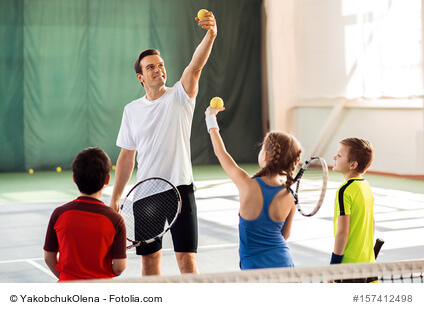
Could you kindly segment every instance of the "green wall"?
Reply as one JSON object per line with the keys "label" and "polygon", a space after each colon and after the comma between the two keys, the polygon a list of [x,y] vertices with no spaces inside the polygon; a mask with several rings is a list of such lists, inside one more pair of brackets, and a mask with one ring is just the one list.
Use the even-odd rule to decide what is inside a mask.
{"label": "green wall", "polygon": [[204,111],[212,97],[219,96],[224,99],[227,110],[219,116],[221,132],[228,150],[238,162],[251,162],[256,160],[257,144],[261,139],[261,71],[260,52],[261,32],[260,11],[261,1],[257,0],[197,0],[0,0],[0,171],[51,170],[58,166],[69,169],[75,155],[82,149],[89,146],[97,146],[105,150],[115,163],[120,150],[115,144],[124,106],[131,101],[144,95],[144,90],[136,79],[133,67],[134,61],[142,50],[149,48],[159,49],[164,60],[168,76],[167,85],[172,86],[180,77],[205,33],[194,20],[198,10],[204,8],[214,12],[218,25],[218,35],[210,58],[202,74],[193,125],[191,142],[193,164],[217,163],[204,122]]}

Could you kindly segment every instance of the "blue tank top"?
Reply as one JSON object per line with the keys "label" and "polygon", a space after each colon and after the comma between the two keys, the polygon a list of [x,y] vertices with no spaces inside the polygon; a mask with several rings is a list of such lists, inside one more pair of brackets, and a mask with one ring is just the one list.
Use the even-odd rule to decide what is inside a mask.
{"label": "blue tank top", "polygon": [[284,222],[277,222],[272,220],[269,215],[269,205],[277,193],[284,189],[284,187],[269,186],[259,178],[254,178],[259,184],[263,195],[264,203],[261,213],[255,220],[246,220],[239,216],[239,234],[240,244],[239,248],[240,266],[242,270],[260,268],[289,267],[294,266],[288,246],[281,232]]}

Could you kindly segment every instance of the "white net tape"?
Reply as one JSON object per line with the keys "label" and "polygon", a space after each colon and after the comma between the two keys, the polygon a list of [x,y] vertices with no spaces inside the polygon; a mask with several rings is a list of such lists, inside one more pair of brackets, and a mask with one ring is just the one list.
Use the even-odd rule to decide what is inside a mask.
{"label": "white net tape", "polygon": [[[302,283],[321,282],[325,283],[329,281],[344,279],[356,279],[373,277],[377,277],[380,282],[416,282],[423,283],[424,264],[424,260],[413,260],[407,261],[376,263],[342,264],[317,267],[299,268],[284,268],[270,269],[250,270],[234,272],[202,274],[188,274],[173,276],[149,276],[136,278],[116,279],[109,282],[124,283]],[[90,282],[100,282],[98,280]]]}

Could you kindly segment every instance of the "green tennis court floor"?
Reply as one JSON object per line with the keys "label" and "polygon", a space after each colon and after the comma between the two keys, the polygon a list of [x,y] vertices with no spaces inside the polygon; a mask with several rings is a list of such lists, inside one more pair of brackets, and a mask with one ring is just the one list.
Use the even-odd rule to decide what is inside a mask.
{"label": "green tennis court floor", "polygon": [[[0,283],[51,282],[56,281],[44,263],[42,250],[45,232],[51,212],[58,206],[73,199],[78,196],[78,191],[72,180],[71,171],[58,172],[13,173],[0,173],[0,214],[2,222],[0,226]],[[194,172],[199,222],[199,241],[198,260],[200,272],[207,273],[238,271],[238,197],[237,190],[219,166],[194,166]],[[424,181],[375,175],[365,175],[372,186],[375,198],[376,237],[382,237],[386,242],[379,256],[379,262],[424,258]],[[292,229],[292,233],[288,241],[296,267],[328,265],[333,243],[332,219],[335,192],[344,178],[340,175],[330,171],[330,180],[324,204],[316,216],[309,218],[296,214]],[[170,236],[164,236],[162,267],[163,275],[174,275],[179,273],[172,248]],[[140,256],[129,250],[127,270],[118,278],[139,277],[141,272]],[[241,166],[251,175],[259,169],[254,165],[247,164]],[[112,186],[104,191],[103,201],[109,204]],[[135,184],[134,174],[129,184]]]}

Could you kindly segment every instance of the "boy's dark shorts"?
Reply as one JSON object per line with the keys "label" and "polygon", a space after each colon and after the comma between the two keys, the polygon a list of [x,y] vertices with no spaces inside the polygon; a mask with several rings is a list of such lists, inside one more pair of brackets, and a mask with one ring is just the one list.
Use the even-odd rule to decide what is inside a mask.
{"label": "boy's dark shorts", "polygon": [[[198,235],[197,208],[194,195],[193,184],[189,185],[185,185],[177,186],[182,200],[182,205],[181,212],[177,219],[177,220],[170,230],[175,252],[184,252],[197,253]],[[136,247],[136,255],[146,255],[154,253],[162,249],[162,238],[160,238],[151,243]]]}

